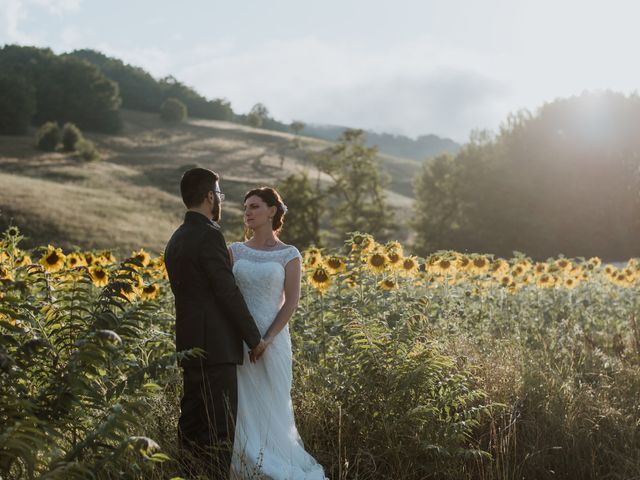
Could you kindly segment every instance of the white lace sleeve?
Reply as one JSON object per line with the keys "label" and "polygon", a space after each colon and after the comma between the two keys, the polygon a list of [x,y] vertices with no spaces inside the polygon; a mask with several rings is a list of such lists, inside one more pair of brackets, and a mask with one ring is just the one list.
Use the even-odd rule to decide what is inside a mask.
{"label": "white lace sleeve", "polygon": [[289,246],[289,248],[288,248],[283,251],[282,260],[282,265],[285,266],[292,260],[296,258],[299,258],[302,262],[302,257],[299,251],[298,250],[295,246]]}

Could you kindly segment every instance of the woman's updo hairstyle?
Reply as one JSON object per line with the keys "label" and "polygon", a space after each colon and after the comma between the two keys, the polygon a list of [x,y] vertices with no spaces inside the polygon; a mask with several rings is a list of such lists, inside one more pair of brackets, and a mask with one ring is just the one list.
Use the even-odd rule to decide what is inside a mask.
{"label": "woman's updo hairstyle", "polygon": [[278,192],[274,189],[270,187],[262,187],[251,190],[247,192],[244,198],[245,203],[250,196],[257,196],[263,200],[269,207],[276,206],[276,212],[272,220],[272,229],[278,236],[282,229],[284,222],[284,217],[287,211],[287,208]]}

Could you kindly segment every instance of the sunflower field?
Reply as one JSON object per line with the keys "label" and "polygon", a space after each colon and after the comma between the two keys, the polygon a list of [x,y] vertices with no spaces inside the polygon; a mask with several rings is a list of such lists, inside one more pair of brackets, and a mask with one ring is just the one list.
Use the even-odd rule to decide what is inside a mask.
{"label": "sunflower field", "polygon": [[[326,251],[313,248],[304,252],[304,291],[290,327],[294,353],[293,399],[298,428],[308,450],[323,464],[329,478],[459,479],[640,478],[640,260],[631,259],[623,265],[602,264],[599,258],[557,258],[538,263],[522,254],[508,260],[487,255],[441,251],[424,258],[407,255],[399,243],[378,244],[369,234],[352,233],[340,250]],[[107,251],[65,251],[50,245],[28,251],[21,250],[21,233],[13,226],[0,239],[0,478],[186,478],[177,451],[176,430],[181,384],[177,358],[199,351],[175,352],[173,303],[162,256],[152,256],[143,249],[123,256]]]}

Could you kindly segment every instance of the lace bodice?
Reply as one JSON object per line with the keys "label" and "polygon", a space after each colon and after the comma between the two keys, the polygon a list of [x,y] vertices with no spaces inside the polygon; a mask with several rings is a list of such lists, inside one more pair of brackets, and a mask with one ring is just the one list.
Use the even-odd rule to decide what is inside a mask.
{"label": "lace bodice", "polygon": [[240,289],[262,335],[264,335],[281,307],[284,300],[285,265],[295,258],[301,258],[300,253],[296,247],[290,246],[276,250],[267,251],[254,249],[242,243],[232,243],[230,247],[233,258],[233,272]]}

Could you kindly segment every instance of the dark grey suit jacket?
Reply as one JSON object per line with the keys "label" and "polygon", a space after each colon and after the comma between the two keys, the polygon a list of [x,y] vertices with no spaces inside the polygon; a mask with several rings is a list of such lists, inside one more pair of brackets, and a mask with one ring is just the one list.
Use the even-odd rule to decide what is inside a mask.
{"label": "dark grey suit jacket", "polygon": [[257,327],[235,282],[225,241],[218,225],[199,213],[188,211],[185,215],[184,223],[174,232],[166,247],[164,256],[171,287],[175,298],[176,318],[176,350],[180,351],[197,347],[206,351],[206,359],[184,359],[180,364],[184,367],[230,363],[243,364],[243,341],[252,349],[260,342],[261,336]]}

